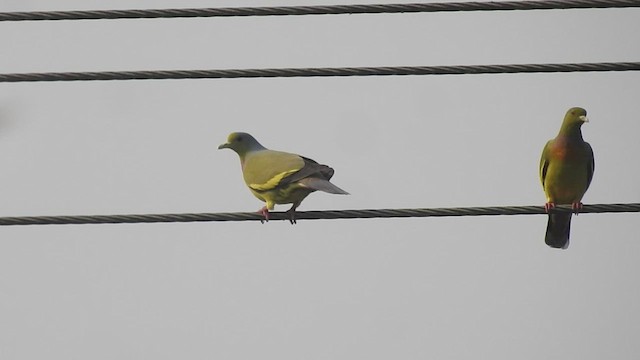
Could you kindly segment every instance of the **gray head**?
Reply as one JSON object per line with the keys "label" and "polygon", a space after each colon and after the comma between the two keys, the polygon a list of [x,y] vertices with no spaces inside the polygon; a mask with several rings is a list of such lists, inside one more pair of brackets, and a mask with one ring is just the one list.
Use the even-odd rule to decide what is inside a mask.
{"label": "gray head", "polygon": [[254,137],[247,133],[239,132],[234,132],[229,135],[226,143],[221,144],[217,149],[221,149],[228,148],[234,150],[239,156],[243,157],[247,152],[252,151],[265,149]]}

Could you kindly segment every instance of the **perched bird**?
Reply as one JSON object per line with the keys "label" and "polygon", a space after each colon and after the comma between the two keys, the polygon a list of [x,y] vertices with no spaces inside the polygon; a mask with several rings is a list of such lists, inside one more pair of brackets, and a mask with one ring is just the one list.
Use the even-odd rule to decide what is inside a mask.
{"label": "perched bird", "polygon": [[269,210],[273,210],[275,204],[293,204],[287,212],[291,223],[296,224],[295,211],[305,197],[317,190],[335,194],[349,194],[329,181],[335,172],[331,167],[319,164],[313,160],[294,154],[267,149],[248,133],[234,132],[229,135],[226,143],[221,144],[217,149],[230,148],[239,155],[244,181],[254,195],[267,204],[258,211],[267,222],[269,218]]}
{"label": "perched bird", "polygon": [[[582,206],[581,201],[591,182],[595,167],[593,151],[590,145],[582,139],[581,126],[588,121],[586,110],[575,107],[568,110],[565,116],[559,132],[555,139],[548,141],[543,150],[539,169],[541,181],[546,197],[545,209],[548,213],[556,204],[571,204],[573,210],[577,215]],[[572,213],[549,213],[545,241],[550,247],[566,249],[569,244],[569,236]]]}

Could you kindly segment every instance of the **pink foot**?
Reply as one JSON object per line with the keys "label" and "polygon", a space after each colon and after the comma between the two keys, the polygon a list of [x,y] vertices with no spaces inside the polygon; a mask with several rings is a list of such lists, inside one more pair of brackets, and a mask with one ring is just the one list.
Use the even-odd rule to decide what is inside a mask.
{"label": "pink foot", "polygon": [[580,202],[576,202],[572,203],[572,209],[575,214],[578,215],[580,210],[582,210],[583,206],[584,205]]}
{"label": "pink foot", "polygon": [[266,206],[257,211],[257,212],[264,217],[264,221],[263,219],[260,220],[262,224],[266,221],[267,223],[269,220],[269,212]]}
{"label": "pink foot", "polygon": [[545,212],[549,213],[550,210],[554,208],[555,208],[556,204],[551,202],[546,202],[544,206]]}

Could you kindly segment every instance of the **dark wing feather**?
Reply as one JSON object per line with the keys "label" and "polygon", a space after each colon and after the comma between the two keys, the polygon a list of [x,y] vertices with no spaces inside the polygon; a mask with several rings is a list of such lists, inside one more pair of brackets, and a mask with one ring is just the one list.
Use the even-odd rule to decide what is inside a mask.
{"label": "dark wing feather", "polygon": [[594,156],[592,148],[589,143],[585,142],[585,146],[587,150],[587,153],[590,159],[589,165],[587,171],[587,188],[588,188],[592,180],[595,169],[595,163]]}
{"label": "dark wing feather", "polygon": [[542,183],[543,188],[544,188],[546,177],[547,171],[549,164],[549,149],[553,141],[554,140],[549,140],[546,144],[543,150],[540,162],[539,171],[540,169],[540,179]]}
{"label": "dark wing feather", "polygon": [[313,177],[320,178],[326,180],[330,180],[334,173],[334,170],[330,167],[325,165],[319,164],[314,160],[303,157],[304,163],[303,168],[296,172],[288,176],[284,177],[278,186],[286,186],[292,183],[297,182],[305,178]]}

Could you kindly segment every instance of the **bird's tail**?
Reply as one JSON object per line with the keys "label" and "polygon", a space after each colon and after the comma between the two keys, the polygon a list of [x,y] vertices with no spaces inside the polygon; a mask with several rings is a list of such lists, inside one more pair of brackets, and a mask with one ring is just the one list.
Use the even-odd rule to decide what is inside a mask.
{"label": "bird's tail", "polygon": [[569,240],[571,219],[572,213],[553,213],[549,214],[545,240],[546,244],[551,247],[565,249],[569,247]]}
{"label": "bird's tail", "polygon": [[299,184],[307,188],[321,191],[334,194],[340,194],[349,195],[349,193],[341,189],[327,180],[319,178],[305,178],[301,180],[300,179]]}

